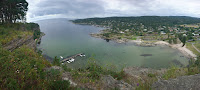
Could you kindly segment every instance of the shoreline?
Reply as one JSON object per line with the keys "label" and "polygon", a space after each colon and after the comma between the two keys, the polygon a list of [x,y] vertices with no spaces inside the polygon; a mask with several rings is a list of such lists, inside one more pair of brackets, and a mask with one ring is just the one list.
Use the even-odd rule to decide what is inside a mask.
{"label": "shoreline", "polygon": [[[179,51],[185,56],[189,58],[196,59],[197,57],[192,51],[185,47],[187,47],[186,44],[183,48],[182,45],[182,43],[178,44],[169,44],[168,42],[162,41],[157,41],[155,42],[151,43],[155,45],[152,46],[161,45],[165,45],[171,47],[173,49],[175,49]],[[145,41],[140,40],[131,40],[129,41],[137,44],[145,43],[143,42]]]}
{"label": "shoreline", "polygon": [[180,43],[182,44],[170,44],[167,42],[162,41],[158,41],[157,43],[156,41],[156,44],[161,45],[166,45],[174,49],[175,49],[179,50],[182,54],[189,58],[195,59],[196,61],[197,55],[195,55],[192,51],[188,49],[186,45],[183,47],[181,46],[184,44]]}
{"label": "shoreline", "polygon": [[185,47],[187,47],[186,44],[183,48],[182,45],[182,43],[178,44],[169,44],[168,42],[162,41],[153,41],[155,42],[144,41],[140,39],[136,40],[132,40],[126,39],[122,38],[124,39],[109,38],[104,37],[101,35],[99,35],[103,32],[99,33],[95,33],[97,34],[92,33],[90,34],[92,37],[106,39],[104,40],[108,39],[117,43],[122,43],[131,42],[137,44],[135,45],[146,47],[150,47],[160,45],[165,45],[171,47],[173,49],[175,49],[181,52],[185,57],[195,59],[196,61],[197,56],[190,50],[187,48]]}

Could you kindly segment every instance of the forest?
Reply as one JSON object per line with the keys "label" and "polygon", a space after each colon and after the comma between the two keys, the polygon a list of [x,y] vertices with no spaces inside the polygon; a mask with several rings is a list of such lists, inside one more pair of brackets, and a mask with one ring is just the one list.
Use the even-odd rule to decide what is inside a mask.
{"label": "forest", "polygon": [[1,24],[6,23],[15,23],[17,21],[24,21],[26,20],[25,15],[26,17],[26,13],[28,9],[28,4],[26,0],[0,0],[0,22]]}
{"label": "forest", "polygon": [[139,17],[116,17],[98,18],[94,18],[82,19],[72,20],[73,23],[82,24],[96,25],[105,26],[110,28],[114,30],[118,30],[135,29],[141,29],[141,27],[148,29],[156,29],[161,26],[167,26],[171,27],[177,25],[187,24],[191,24],[200,23],[200,19],[198,18],[183,16],[143,16]]}

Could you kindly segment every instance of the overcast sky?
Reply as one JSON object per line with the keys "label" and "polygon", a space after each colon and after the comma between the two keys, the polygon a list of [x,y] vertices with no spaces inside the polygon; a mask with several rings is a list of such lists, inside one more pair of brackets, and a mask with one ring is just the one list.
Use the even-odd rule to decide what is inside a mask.
{"label": "overcast sky", "polygon": [[46,19],[55,18],[74,18],[72,19],[80,18],[99,17],[120,16],[149,16],[153,15],[160,16],[186,16],[199,17],[200,19],[200,0],[27,0],[29,4],[29,9],[27,13],[27,20],[28,22]]}

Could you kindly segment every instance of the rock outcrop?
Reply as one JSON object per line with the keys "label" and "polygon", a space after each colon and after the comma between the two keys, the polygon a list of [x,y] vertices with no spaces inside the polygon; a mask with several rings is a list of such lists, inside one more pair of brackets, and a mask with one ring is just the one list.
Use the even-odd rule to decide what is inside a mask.
{"label": "rock outcrop", "polygon": [[125,67],[123,71],[125,71],[123,72],[129,75],[137,77],[144,76],[148,76],[148,74],[156,74],[160,76],[161,75],[166,72],[166,69],[155,70],[155,69],[148,68],[134,67],[127,67],[126,69]]}
{"label": "rock outcrop", "polygon": [[154,90],[199,90],[200,88],[200,74],[195,74],[197,75],[183,76],[173,79],[167,80],[161,80],[157,82],[153,83],[152,88]]}
{"label": "rock outcrop", "polygon": [[4,48],[10,51],[16,50],[15,49],[20,47],[24,45],[28,45],[27,46],[34,49],[35,51],[36,47],[36,43],[34,39],[33,40],[33,35],[29,36],[24,36],[20,38],[15,39],[3,46]]}
{"label": "rock outcrop", "polygon": [[101,80],[102,80],[104,88],[102,89],[107,90],[114,89],[127,90],[132,90],[136,89],[129,84],[121,80],[119,81],[120,80],[115,80],[112,76],[108,75],[109,76],[103,76]]}

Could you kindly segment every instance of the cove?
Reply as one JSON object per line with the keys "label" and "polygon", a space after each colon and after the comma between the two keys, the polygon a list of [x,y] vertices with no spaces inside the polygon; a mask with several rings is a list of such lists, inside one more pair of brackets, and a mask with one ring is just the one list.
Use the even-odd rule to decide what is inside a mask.
{"label": "cove", "polygon": [[105,40],[98,38],[91,37],[89,34],[92,33],[96,33],[103,29],[103,28],[93,26],[85,25],[77,25],[70,22],[66,19],[49,19],[51,20],[47,20],[37,21],[37,22],[40,26],[41,31],[45,33],[45,36],[43,36],[40,45],[38,45],[38,48],[42,50],[44,55],[45,54],[53,58],[56,56],[58,57],[61,56],[65,57],[73,55],[80,53],[84,53],[87,57],[77,57],[73,63],[67,64],[69,67],[74,68],[81,68],[87,65],[88,61],[90,58],[94,58],[97,63],[102,66],[112,66],[119,69],[130,66],[136,66],[153,68],[157,69],[170,67],[171,65],[175,64],[181,66],[185,65],[184,66],[188,64],[188,59],[182,56],[184,55],[178,51],[167,46],[144,47],[138,46],[137,46],[133,43],[125,43],[121,44],[110,41],[108,42]]}

